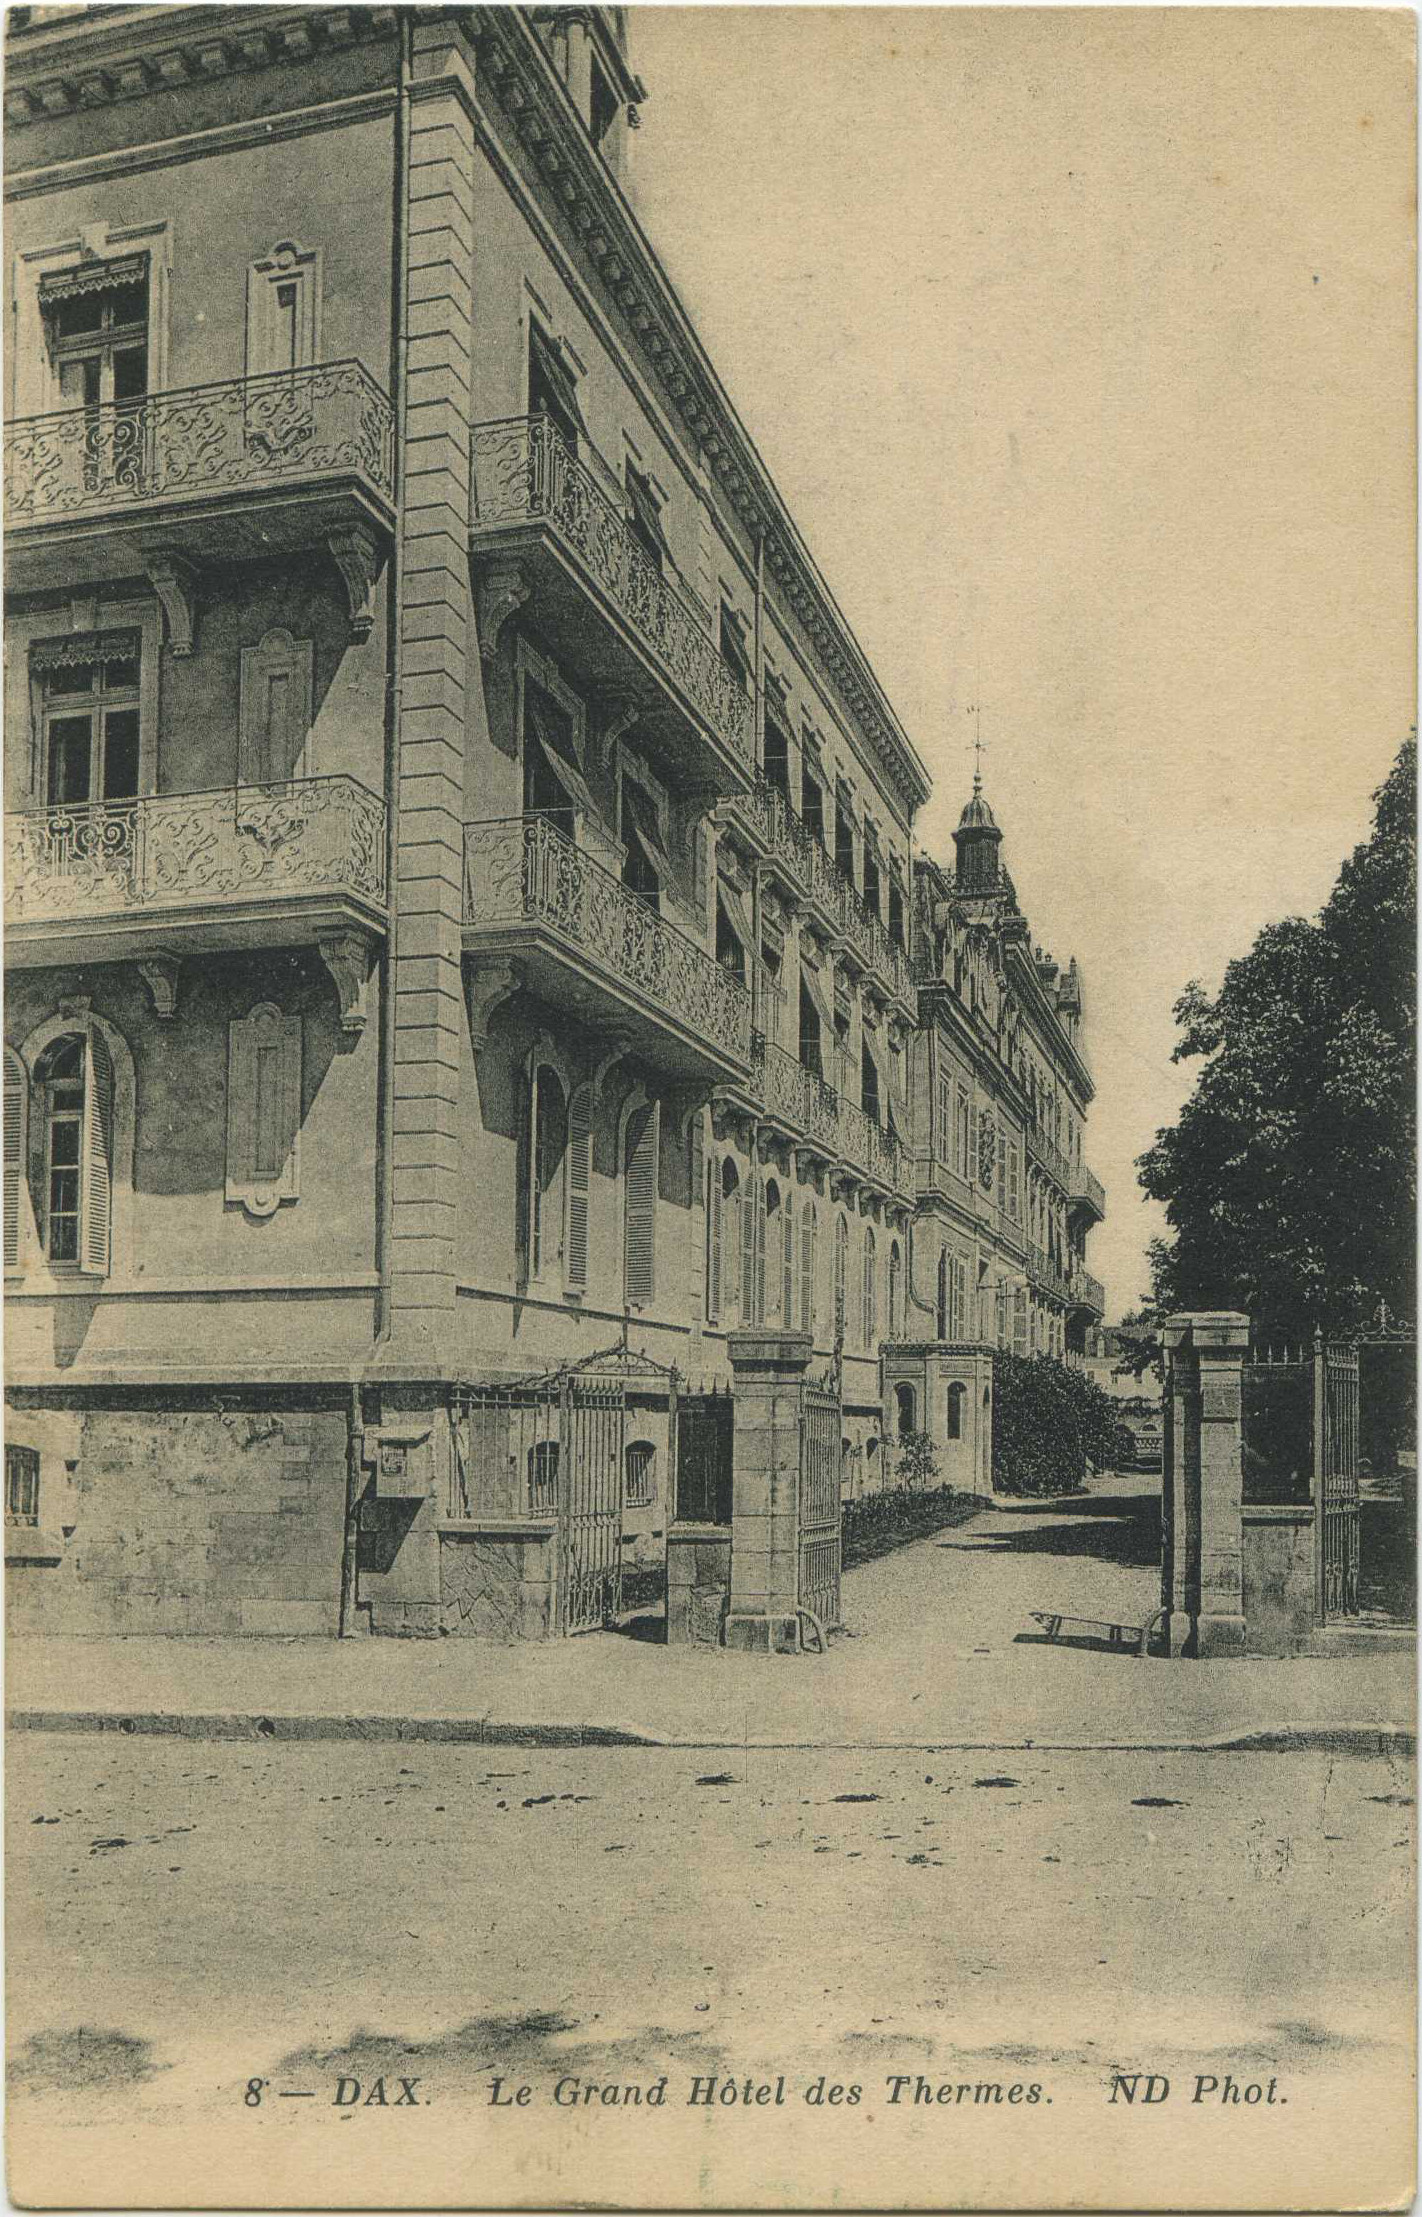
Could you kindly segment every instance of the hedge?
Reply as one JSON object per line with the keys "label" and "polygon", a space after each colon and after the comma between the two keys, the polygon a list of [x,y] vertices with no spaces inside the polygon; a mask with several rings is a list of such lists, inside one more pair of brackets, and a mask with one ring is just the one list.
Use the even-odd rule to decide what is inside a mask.
{"label": "hedge", "polygon": [[842,1517],[842,1564],[846,1569],[884,1554],[964,1520],[983,1508],[979,1497],[942,1486],[929,1489],[900,1485],[845,1501]]}
{"label": "hedge", "polygon": [[1051,1496],[1080,1489],[1090,1466],[1098,1469],[1115,1467],[1118,1418],[1112,1399],[1083,1371],[1044,1354],[1029,1359],[998,1350],[994,1355],[992,1463],[994,1489],[1001,1494]]}

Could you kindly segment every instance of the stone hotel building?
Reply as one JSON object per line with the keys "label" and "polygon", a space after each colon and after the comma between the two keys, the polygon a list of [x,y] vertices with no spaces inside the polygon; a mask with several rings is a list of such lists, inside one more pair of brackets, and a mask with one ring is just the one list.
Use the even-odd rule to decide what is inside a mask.
{"label": "stone hotel building", "polygon": [[[11,8],[7,76],[5,1269],[8,1325],[7,1574],[12,1626],[59,1631],[564,1635],[666,1592],[670,1638],[774,1617],[790,1545],[803,1607],[834,1620],[840,1495],[883,1484],[900,1430],[928,1428],[963,1483],[988,1484],[992,1342],[1068,1353],[1103,1304],[1082,1252],[1102,1197],[1080,1154],[1088,1099],[1078,976],[1033,951],[980,796],[968,805],[951,871],[913,851],[929,779],[728,398],[632,207],[624,172],[643,94],[622,8],[138,7]],[[789,1411],[804,1449],[795,1534],[787,1542],[754,1460]]]}

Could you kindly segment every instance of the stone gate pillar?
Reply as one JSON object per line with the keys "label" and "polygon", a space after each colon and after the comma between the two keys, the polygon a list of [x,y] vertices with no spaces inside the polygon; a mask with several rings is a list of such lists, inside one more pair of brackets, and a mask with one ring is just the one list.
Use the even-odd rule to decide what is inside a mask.
{"label": "stone gate pillar", "polygon": [[727,1344],[734,1375],[733,1502],[729,1608],[723,1636],[727,1647],[768,1652],[792,1652],[799,1648],[800,1476],[806,1381],[813,1343],[809,1334],[755,1329],[731,1333]]}
{"label": "stone gate pillar", "polygon": [[1184,1312],[1166,1320],[1163,1331],[1167,1362],[1163,1491],[1162,1605],[1168,1612],[1169,1652],[1206,1658],[1244,1653],[1242,1483],[1242,1365],[1249,1338],[1249,1318],[1240,1312]]}

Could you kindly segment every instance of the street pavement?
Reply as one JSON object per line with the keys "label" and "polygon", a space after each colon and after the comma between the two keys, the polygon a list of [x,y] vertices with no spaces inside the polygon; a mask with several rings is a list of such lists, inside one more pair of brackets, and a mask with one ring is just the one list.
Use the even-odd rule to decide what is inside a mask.
{"label": "street pavement", "polygon": [[[857,2207],[896,2195],[882,2165],[902,2164],[903,2198],[1039,2203],[1145,2207],[1142,2153],[1161,2123],[1109,2104],[1114,2070],[1170,2077],[1188,2145],[1159,2176],[1166,2206],[1189,2206],[1192,2173],[1238,2141],[1229,2206],[1271,2205],[1290,2120],[1329,2127],[1306,2206],[1367,2205],[1371,2188],[1405,2185],[1412,1846],[1411,1768],[1386,1758],[1285,1753],[926,1756],[908,1750],[746,1750],[715,1762],[679,1749],[226,1744],[29,1734],[12,1742],[8,1787],[11,2190],[17,2200],[202,2207],[216,2201],[492,2203],[633,2199],[664,2207],[775,2197],[777,2179]],[[821,2073],[863,2096],[791,2147],[756,2110],[688,2107],[691,2079],[786,2081],[792,2111]],[[629,2139],[598,2110],[570,2117],[552,2104],[555,2084],[650,2084],[664,2072],[676,2114]],[[1032,2110],[954,2113],[890,2102],[892,2079],[1039,2086]],[[1212,2103],[1206,2128],[1190,2097],[1199,2076],[1281,2090],[1287,2105],[1249,2119]],[[418,2078],[419,2118],[367,2106],[377,2078],[393,2103],[401,2076]],[[533,2088],[527,2115],[490,2105],[494,2079]],[[1356,2104],[1360,2080],[1390,2093],[1381,2125]]]}
{"label": "street pavement", "polygon": [[[732,1657],[604,1636],[537,1651],[442,1643],[16,1643],[8,1707],[103,1695],[111,1721],[154,1697],[242,1716],[244,1740],[32,1730],[11,1735],[7,1783],[10,2192],[19,2203],[546,2206],[559,2200],[715,2205],[1276,2207],[1284,2176],[1295,2207],[1394,2205],[1409,2189],[1414,1784],[1406,1739],[1413,1698],[1405,1656],[1291,1664],[1176,1664],[1033,1644],[1033,1607],[1140,1621],[1155,1594],[1150,1487],[1109,1481],[1074,1503],[997,1509],[846,1576],[846,1633],[823,1659]],[[642,1721],[671,1745],[570,1746],[291,1739],[257,1734],[253,1713],[321,1715],[363,1705],[369,1715]],[[666,2106],[626,2128],[585,2087],[653,2086],[666,2074]],[[1274,1751],[1209,1752],[1197,1742],[1308,1722],[1335,1727]],[[1123,2101],[1114,2072],[1152,2074],[1171,2096],[1143,2109]]]}
{"label": "street pavement", "polygon": [[668,1745],[1191,1746],[1273,1731],[1412,1730],[1414,1654],[1409,1639],[1338,1662],[1320,1657],[1198,1665],[1044,1644],[1034,1609],[1141,1624],[1158,1602],[1157,1478],[1101,1478],[1086,1495],[1063,1502],[990,1503],[973,1519],[845,1574],[842,1631],[826,1656],[762,1657],[679,1647],[609,1633],[542,1645],[453,1640],[16,1640],[7,1658],[6,1708],[12,1716],[157,1723],[281,1736],[297,1726],[314,1734],[385,1729],[415,1734],[432,1720],[500,1736],[622,1737]]}

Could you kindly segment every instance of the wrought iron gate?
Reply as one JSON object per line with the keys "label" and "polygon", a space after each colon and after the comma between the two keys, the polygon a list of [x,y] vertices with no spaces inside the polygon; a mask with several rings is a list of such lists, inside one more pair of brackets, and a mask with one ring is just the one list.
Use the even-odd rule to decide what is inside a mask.
{"label": "wrought iron gate", "polygon": [[558,1484],[559,1550],[558,1631],[564,1635],[599,1628],[613,1622],[621,1611],[625,1390],[622,1379],[573,1375],[564,1378],[561,1397]]}
{"label": "wrought iron gate", "polygon": [[1314,1343],[1315,1541],[1321,1616],[1325,1621],[1359,1614],[1360,1520],[1358,1457],[1359,1429],[1359,1356],[1356,1344],[1337,1341],[1326,1342],[1319,1336]]}
{"label": "wrought iron gate", "polygon": [[841,1571],[840,1404],[837,1397],[816,1388],[805,1389],[799,1491],[800,1527],[798,1579],[798,1606],[813,1613],[826,1630],[839,1624]]}

